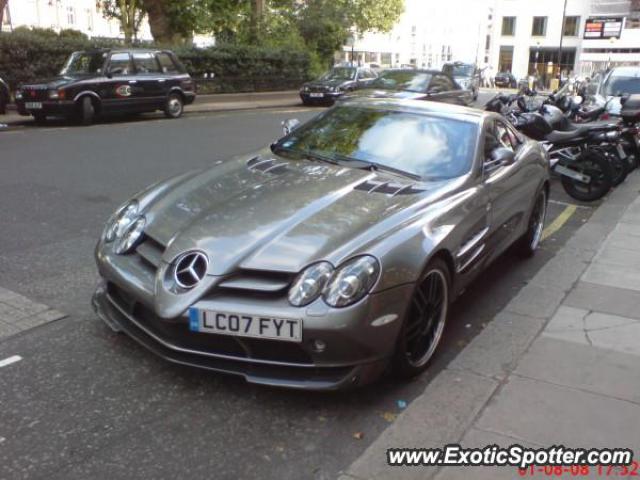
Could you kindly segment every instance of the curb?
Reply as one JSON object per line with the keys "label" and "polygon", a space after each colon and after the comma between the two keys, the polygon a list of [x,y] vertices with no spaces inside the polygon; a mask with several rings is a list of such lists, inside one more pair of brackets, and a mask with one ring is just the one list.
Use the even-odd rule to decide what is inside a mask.
{"label": "curb", "polygon": [[565,298],[573,288],[627,208],[638,196],[640,188],[640,172],[636,170],[629,175],[627,181],[610,194],[583,226],[579,228],[556,255],[548,261],[493,320],[434,379],[397,419],[393,424],[384,431],[346,471],[340,473],[339,480],[426,480],[434,477],[439,472],[439,467],[389,467],[386,462],[387,448],[442,448],[445,444],[459,443],[466,432],[501,388],[535,338],[539,335]]}

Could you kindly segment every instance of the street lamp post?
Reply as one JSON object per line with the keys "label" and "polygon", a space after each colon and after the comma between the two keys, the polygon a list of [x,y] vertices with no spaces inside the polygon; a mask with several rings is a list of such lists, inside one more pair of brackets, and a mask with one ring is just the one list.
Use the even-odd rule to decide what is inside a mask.
{"label": "street lamp post", "polygon": [[562,17],[560,37],[558,56],[558,79],[561,80],[562,58],[563,39],[564,33],[564,28],[566,13],[567,0],[564,0],[563,12]]}

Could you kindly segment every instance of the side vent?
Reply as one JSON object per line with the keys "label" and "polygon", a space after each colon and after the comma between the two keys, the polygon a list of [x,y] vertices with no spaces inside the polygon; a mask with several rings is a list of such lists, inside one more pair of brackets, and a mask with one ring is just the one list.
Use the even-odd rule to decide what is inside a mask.
{"label": "side vent", "polygon": [[284,173],[288,170],[287,165],[285,162],[279,163],[274,159],[270,158],[255,157],[247,162],[247,165],[250,170],[259,171],[265,173],[269,173],[278,175]]}
{"label": "side vent", "polygon": [[368,180],[354,187],[355,190],[364,191],[371,194],[375,193],[386,194],[391,196],[402,195],[410,195],[420,193],[425,190],[418,188],[413,184],[400,184],[389,182],[377,182]]}

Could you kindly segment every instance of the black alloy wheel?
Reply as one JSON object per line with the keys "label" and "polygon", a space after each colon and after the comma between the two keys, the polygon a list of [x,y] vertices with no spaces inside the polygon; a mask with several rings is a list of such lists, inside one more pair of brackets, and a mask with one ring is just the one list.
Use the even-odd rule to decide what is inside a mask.
{"label": "black alloy wheel", "polygon": [[394,359],[394,369],[399,376],[405,378],[413,377],[426,369],[441,340],[446,322],[450,300],[450,272],[445,262],[438,258],[429,263],[421,280],[417,284],[400,333]]}

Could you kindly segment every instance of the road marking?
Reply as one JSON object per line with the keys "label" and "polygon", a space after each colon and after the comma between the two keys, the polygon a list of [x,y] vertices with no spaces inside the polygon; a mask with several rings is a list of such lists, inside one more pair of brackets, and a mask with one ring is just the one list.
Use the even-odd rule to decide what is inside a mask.
{"label": "road marking", "polygon": [[22,360],[22,357],[18,355],[14,355],[3,360],[0,360],[0,368],[16,363]]}
{"label": "road marking", "polygon": [[590,206],[584,205],[576,205],[566,202],[558,200],[549,200],[549,203],[566,206],[574,206],[577,208],[592,210],[595,208]]}
{"label": "road marking", "polygon": [[544,229],[542,236],[542,240],[546,239],[555,233],[562,228],[562,227],[577,210],[577,206],[569,204],[558,216],[555,220]]}

